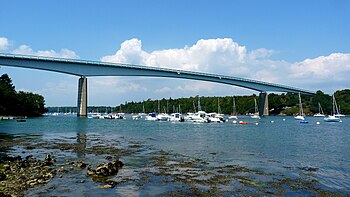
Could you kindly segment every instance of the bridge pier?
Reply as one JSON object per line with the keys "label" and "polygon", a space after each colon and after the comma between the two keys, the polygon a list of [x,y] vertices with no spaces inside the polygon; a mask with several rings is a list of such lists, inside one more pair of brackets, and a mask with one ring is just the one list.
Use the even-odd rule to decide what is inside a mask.
{"label": "bridge pier", "polygon": [[84,76],[83,76],[79,79],[78,84],[78,98],[77,103],[78,111],[77,116],[82,117],[87,117],[87,78]]}
{"label": "bridge pier", "polygon": [[268,101],[268,94],[265,92],[261,92],[259,95],[259,116],[269,116]]}

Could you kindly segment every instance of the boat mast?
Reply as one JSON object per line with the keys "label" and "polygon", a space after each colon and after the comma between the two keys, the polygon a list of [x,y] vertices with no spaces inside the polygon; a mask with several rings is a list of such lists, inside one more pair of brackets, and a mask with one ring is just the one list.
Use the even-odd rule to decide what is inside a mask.
{"label": "boat mast", "polygon": [[198,95],[198,111],[202,111],[202,109],[200,103],[200,97]]}
{"label": "boat mast", "polygon": [[160,101],[158,99],[158,113],[160,114],[161,113],[160,110]]}
{"label": "boat mast", "polygon": [[318,103],[319,107],[319,112],[320,114],[324,114],[323,110],[320,103]]}
{"label": "boat mast", "polygon": [[338,108],[334,94],[333,95],[333,115],[339,114],[339,112]]}
{"label": "boat mast", "polygon": [[219,100],[219,96],[218,98],[218,114],[221,114],[221,110]]}
{"label": "boat mast", "polygon": [[300,92],[299,94],[299,112],[300,116],[304,116],[302,105]]}
{"label": "boat mast", "polygon": [[259,113],[258,112],[257,105],[256,98],[254,98],[255,108],[255,114]]}
{"label": "boat mast", "polygon": [[233,110],[232,114],[235,115],[236,115],[236,110],[235,99],[233,95]]}

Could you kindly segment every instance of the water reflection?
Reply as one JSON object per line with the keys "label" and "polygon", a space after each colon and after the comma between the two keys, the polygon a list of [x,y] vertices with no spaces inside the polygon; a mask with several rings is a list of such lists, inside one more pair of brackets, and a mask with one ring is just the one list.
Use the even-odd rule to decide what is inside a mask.
{"label": "water reflection", "polygon": [[76,128],[77,136],[76,134],[77,147],[79,148],[75,149],[78,158],[86,157],[85,156],[85,154],[87,138],[86,132],[88,127],[88,123],[86,118],[78,118],[78,120],[76,122]]}

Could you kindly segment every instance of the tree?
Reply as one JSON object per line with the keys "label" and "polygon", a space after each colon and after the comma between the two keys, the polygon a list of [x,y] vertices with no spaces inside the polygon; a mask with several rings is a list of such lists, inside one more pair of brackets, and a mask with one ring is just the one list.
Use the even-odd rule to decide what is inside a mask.
{"label": "tree", "polygon": [[11,79],[7,74],[3,74],[0,78],[0,115],[5,115],[28,116],[38,116],[44,113],[46,108],[44,108],[45,102],[43,96],[37,94],[25,92],[21,91],[17,93]]}

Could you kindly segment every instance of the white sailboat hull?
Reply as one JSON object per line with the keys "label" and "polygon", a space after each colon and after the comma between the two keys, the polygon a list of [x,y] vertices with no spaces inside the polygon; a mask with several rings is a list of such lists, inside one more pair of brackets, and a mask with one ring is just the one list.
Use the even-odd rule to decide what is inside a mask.
{"label": "white sailboat hull", "polygon": [[294,119],[297,120],[305,120],[304,116],[302,116],[298,115],[300,116],[295,116]]}
{"label": "white sailboat hull", "polygon": [[329,122],[340,122],[340,118],[337,118],[337,117],[333,115],[334,116],[329,116],[324,118],[324,121]]}

